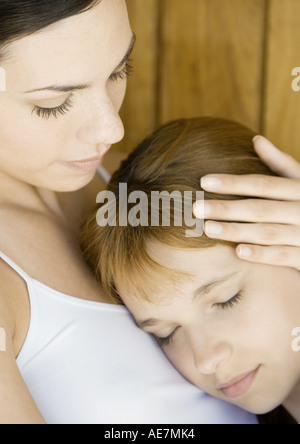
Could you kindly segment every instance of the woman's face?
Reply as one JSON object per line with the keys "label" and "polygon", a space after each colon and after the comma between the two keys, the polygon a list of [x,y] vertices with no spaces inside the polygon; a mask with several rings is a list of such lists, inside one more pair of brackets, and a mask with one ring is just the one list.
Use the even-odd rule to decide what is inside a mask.
{"label": "woman's face", "polygon": [[300,354],[292,350],[293,339],[292,332],[299,324],[300,302],[300,274],[295,270],[246,263],[239,260],[232,248],[221,246],[200,250],[184,250],[156,245],[151,250],[151,256],[159,262],[170,268],[193,274],[190,279],[169,284],[168,290],[157,294],[152,298],[152,302],[138,301],[120,291],[124,301],[134,315],[139,326],[157,337],[169,359],[187,379],[211,395],[233,403],[247,410],[258,414],[268,412],[290,397],[300,383]]}
{"label": "woman's face", "polygon": [[6,92],[0,92],[0,177],[16,179],[34,186],[50,189],[54,191],[74,191],[84,186],[93,179],[96,169],[111,145],[121,140],[124,135],[124,129],[119,116],[119,111],[125,95],[127,63],[134,44],[134,37],[130,27],[125,0],[102,0],[101,3],[87,12],[56,23],[40,32],[11,43],[9,47],[9,56],[0,62],[1,66],[6,72]]}

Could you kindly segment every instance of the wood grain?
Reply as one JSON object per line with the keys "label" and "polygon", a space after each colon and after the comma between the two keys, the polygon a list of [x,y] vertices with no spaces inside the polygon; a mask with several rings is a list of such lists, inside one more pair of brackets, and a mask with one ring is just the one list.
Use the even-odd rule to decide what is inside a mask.
{"label": "wood grain", "polygon": [[291,85],[293,80],[292,73],[293,68],[300,67],[300,54],[299,50],[300,38],[300,4],[299,0],[271,0],[269,4],[269,22],[267,31],[268,41],[266,83],[266,91],[264,117],[265,116],[263,131],[265,135],[271,139],[279,147],[294,156],[300,161],[300,127],[299,123],[300,107],[300,92],[293,91]]}
{"label": "wood grain", "polygon": [[126,129],[126,138],[113,149],[129,153],[139,141],[160,124],[176,118],[212,115],[236,120],[267,136],[280,147],[300,160],[298,115],[300,110],[300,93],[292,90],[292,69],[300,66],[300,0],[127,0],[133,31],[137,34],[137,44],[133,55],[135,72],[128,82],[128,93],[121,113]]}
{"label": "wood grain", "polygon": [[188,0],[183,1],[165,0],[163,15],[163,34],[161,46],[163,52],[161,72],[161,111],[160,120],[164,121],[181,117],[190,117],[202,115],[213,115],[233,119],[245,124],[258,131],[260,127],[262,71],[265,12],[265,0]]}
{"label": "wood grain", "polygon": [[135,146],[140,141],[157,126],[157,102],[158,98],[157,93],[157,52],[158,50],[159,0],[127,0],[127,4],[132,27],[133,30],[137,36],[136,46],[132,55],[134,71],[133,75],[128,80],[128,88],[127,93],[123,107],[121,111],[121,116],[125,126],[126,134],[125,139],[113,149],[130,153]]}

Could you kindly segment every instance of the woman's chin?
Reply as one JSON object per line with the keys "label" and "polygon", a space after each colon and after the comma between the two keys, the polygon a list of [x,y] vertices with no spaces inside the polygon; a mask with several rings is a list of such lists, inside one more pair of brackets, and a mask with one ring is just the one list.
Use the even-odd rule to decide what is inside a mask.
{"label": "woman's chin", "polygon": [[56,184],[54,189],[52,190],[59,193],[77,192],[75,191],[78,191],[84,188],[92,182],[95,177],[96,173],[96,171],[91,172],[87,173],[80,175],[81,176],[75,178],[73,177],[68,180],[66,179],[60,184]]}

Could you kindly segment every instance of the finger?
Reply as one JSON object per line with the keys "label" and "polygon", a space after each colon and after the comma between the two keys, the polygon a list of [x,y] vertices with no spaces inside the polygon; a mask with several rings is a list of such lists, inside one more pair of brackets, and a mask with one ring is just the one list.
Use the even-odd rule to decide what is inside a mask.
{"label": "finger", "polygon": [[277,200],[300,200],[300,179],[291,179],[260,175],[236,175],[216,174],[204,176],[201,180],[201,186],[204,190],[215,193],[242,196],[265,198]]}
{"label": "finger", "polygon": [[[289,202],[275,201],[256,199],[248,199],[246,200],[227,201],[209,200],[205,201],[204,206],[204,219],[243,222],[256,222],[300,225],[300,202]],[[195,216],[199,218],[203,217],[203,202],[199,206],[195,203],[194,210]],[[198,212],[201,210],[201,214]]]}
{"label": "finger", "polygon": [[242,259],[247,261],[252,262],[276,266],[281,266],[285,267],[294,268],[297,270],[300,270],[300,249],[296,247],[277,246],[265,247],[253,245],[239,245],[236,250],[238,256]]}
{"label": "finger", "polygon": [[272,144],[269,140],[262,136],[256,136],[254,139],[254,146],[257,153],[263,162],[273,171],[281,176],[289,178],[300,178],[300,164],[291,156],[281,151]]}
{"label": "finger", "polygon": [[204,230],[206,235],[211,238],[220,239],[236,243],[258,244],[268,246],[280,245],[289,246],[300,247],[300,227],[292,225],[264,224],[248,224],[226,223],[219,223],[212,221],[208,221],[205,223]]}

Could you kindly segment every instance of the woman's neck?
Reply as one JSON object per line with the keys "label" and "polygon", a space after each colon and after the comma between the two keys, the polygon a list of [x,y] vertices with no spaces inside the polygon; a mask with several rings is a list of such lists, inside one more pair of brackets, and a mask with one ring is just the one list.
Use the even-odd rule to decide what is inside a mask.
{"label": "woman's neck", "polygon": [[64,223],[66,222],[66,218],[60,203],[60,201],[57,193],[53,191],[36,187],[11,177],[0,174],[0,204],[3,206],[7,206],[19,208],[25,208],[28,210],[43,212],[54,217]]}

